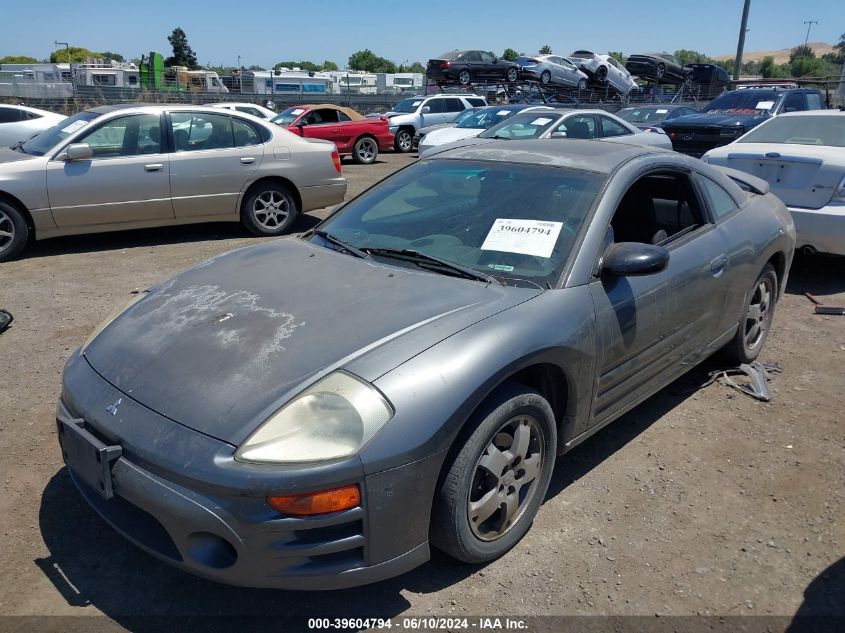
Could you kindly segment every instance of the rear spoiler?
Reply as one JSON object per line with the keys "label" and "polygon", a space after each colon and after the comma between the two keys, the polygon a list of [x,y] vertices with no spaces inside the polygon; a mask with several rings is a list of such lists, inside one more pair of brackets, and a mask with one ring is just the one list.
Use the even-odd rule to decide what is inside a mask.
{"label": "rear spoiler", "polygon": [[710,165],[726,175],[744,190],[760,195],[765,195],[771,190],[768,182],[750,174],[731,168],[714,165]]}

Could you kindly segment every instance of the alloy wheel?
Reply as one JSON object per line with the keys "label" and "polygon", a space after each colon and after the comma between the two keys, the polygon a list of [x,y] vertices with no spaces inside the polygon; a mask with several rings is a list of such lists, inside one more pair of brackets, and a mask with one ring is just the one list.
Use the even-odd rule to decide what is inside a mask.
{"label": "alloy wheel", "polygon": [[750,301],[744,322],[744,337],[746,348],[752,350],[758,345],[765,335],[769,325],[769,318],[772,302],[773,286],[770,278],[764,276],[759,282]]}
{"label": "alloy wheel", "polygon": [[376,159],[377,153],[377,147],[375,141],[366,137],[358,142],[356,151],[359,161],[363,163],[369,163]]}
{"label": "alloy wheel", "polygon": [[412,148],[412,136],[405,130],[403,130],[398,133],[397,138],[397,143],[399,147],[402,152],[409,152]]}
{"label": "alloy wheel", "polygon": [[10,216],[0,209],[0,252],[5,250],[13,243],[15,236],[15,226]]}
{"label": "alloy wheel", "polygon": [[467,502],[467,510],[470,528],[476,537],[484,541],[494,541],[505,535],[520,519],[536,494],[545,459],[543,431],[539,423],[534,417],[522,414],[509,420],[495,433],[476,463],[473,473],[473,479]]}
{"label": "alloy wheel", "polygon": [[458,77],[461,84],[468,84],[470,81],[470,75],[469,71],[465,70],[464,70],[460,72]]}
{"label": "alloy wheel", "polygon": [[277,229],[284,224],[290,213],[290,205],[288,199],[280,191],[265,191],[256,197],[253,207],[253,214],[256,221],[263,229],[273,230]]}

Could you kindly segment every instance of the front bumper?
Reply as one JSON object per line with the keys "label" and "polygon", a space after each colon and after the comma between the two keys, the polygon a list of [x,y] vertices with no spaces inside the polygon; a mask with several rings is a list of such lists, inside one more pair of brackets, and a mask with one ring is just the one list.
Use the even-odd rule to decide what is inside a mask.
{"label": "front bumper", "polygon": [[[66,366],[63,396],[57,407],[57,420],[85,419],[85,428],[105,443],[119,445],[123,451],[110,470],[115,495],[108,500],[83,481],[82,477],[69,468],[70,475],[85,499],[112,527],[153,556],[191,573],[228,584],[253,587],[313,590],[342,588],[374,582],[404,573],[429,559],[428,524],[432,482],[436,480],[443,457],[442,453],[396,468],[367,475],[358,457],[340,464],[309,467],[257,466],[233,462],[233,446],[182,426],[142,406],[101,378],[78,352]],[[339,512],[308,517],[284,516],[266,504],[266,495],[292,494],[344,486],[356,482],[361,492],[360,506]],[[116,416],[108,415],[103,405],[119,399],[123,399]]]}
{"label": "front bumper", "polygon": [[788,207],[795,223],[796,235],[796,248],[800,249],[808,245],[819,252],[841,255],[845,255],[845,203],[832,203],[819,209],[811,209],[792,207]]}

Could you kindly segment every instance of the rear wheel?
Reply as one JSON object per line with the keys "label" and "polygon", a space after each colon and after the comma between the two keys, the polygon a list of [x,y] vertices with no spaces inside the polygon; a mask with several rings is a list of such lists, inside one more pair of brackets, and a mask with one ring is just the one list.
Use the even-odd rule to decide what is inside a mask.
{"label": "rear wheel", "polygon": [[412,151],[413,135],[412,131],[407,128],[402,128],[395,134],[394,146],[397,151],[405,153]]}
{"label": "rear wheel", "polygon": [[29,228],[23,214],[14,206],[0,200],[0,261],[6,261],[14,258],[22,251],[28,241],[29,233]]}
{"label": "rear wheel", "polygon": [[723,349],[723,354],[727,361],[735,365],[753,362],[761,351],[772,324],[775,305],[778,294],[778,282],[775,270],[771,264],[767,264],[756,280],[750,292],[745,304],[742,317],[736,335]]}
{"label": "rear wheel", "polygon": [[608,70],[606,66],[600,66],[596,72],[596,77],[600,82],[604,82],[607,80]]}
{"label": "rear wheel", "polygon": [[656,76],[658,79],[663,78],[666,68],[665,64],[661,63],[659,63],[656,68]]}
{"label": "rear wheel", "polygon": [[271,182],[259,185],[252,189],[244,199],[241,210],[241,221],[248,230],[257,235],[266,236],[280,235],[287,231],[292,226],[299,214],[297,199],[290,189],[283,184]]}
{"label": "rear wheel", "polygon": [[469,70],[464,69],[459,72],[458,77],[459,84],[466,85],[470,83],[471,77]]}
{"label": "rear wheel", "polygon": [[555,460],[557,436],[553,412],[548,402],[536,391],[515,383],[504,383],[479,409],[469,422],[459,450],[446,465],[442,482],[435,498],[431,527],[431,543],[458,560],[470,563],[489,561],[502,555],[515,545],[528,530],[547,491]]}
{"label": "rear wheel", "polygon": [[518,70],[514,67],[509,67],[506,72],[506,80],[509,82],[516,82],[518,78]]}
{"label": "rear wheel", "polygon": [[353,147],[352,155],[354,162],[361,164],[369,164],[374,163],[378,155],[378,145],[373,137],[364,136],[357,139]]}
{"label": "rear wheel", "polygon": [[551,79],[551,75],[550,71],[546,70],[545,70],[541,73],[540,78],[540,83],[542,84],[546,84],[550,83]]}

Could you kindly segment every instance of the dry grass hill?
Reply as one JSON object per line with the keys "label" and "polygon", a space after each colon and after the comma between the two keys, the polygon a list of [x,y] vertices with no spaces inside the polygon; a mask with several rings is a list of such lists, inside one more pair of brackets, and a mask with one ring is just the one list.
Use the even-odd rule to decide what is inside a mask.
{"label": "dry grass hill", "polygon": [[[773,56],[775,64],[780,64],[788,62],[791,48],[784,48],[786,49],[762,51],[745,51],[743,57],[743,62],[760,61],[767,56]],[[809,42],[808,46],[813,50],[817,57],[821,57],[823,54],[834,52],[833,44],[821,42]],[[734,60],[735,53],[731,53],[714,57],[718,61]]]}

